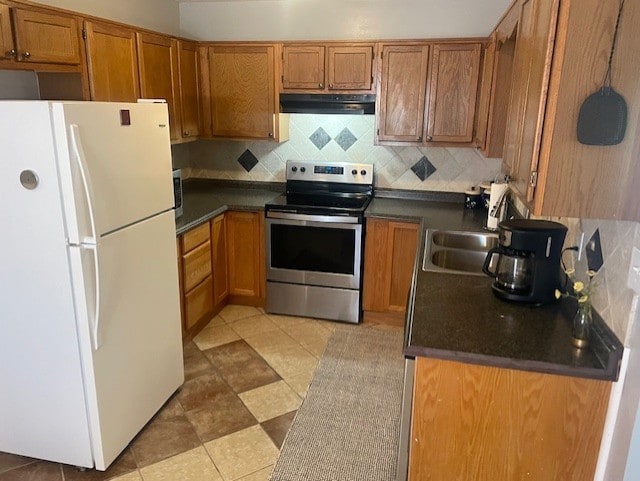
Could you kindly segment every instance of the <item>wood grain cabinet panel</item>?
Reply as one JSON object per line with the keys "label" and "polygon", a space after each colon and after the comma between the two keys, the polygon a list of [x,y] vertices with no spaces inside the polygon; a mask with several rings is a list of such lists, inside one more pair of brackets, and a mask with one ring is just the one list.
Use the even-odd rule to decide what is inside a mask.
{"label": "wood grain cabinet panel", "polygon": [[437,44],[433,46],[431,60],[431,84],[428,106],[428,119],[425,139],[429,142],[469,142],[473,140],[476,103],[481,53],[481,44]]}
{"label": "wood grain cabinet panel", "polygon": [[0,3],[0,58],[10,59],[14,58],[16,54],[15,52],[12,34],[10,15],[10,10],[7,4]]}
{"label": "wood grain cabinet panel", "polygon": [[183,255],[184,285],[184,289],[188,292],[212,273],[211,252],[211,243],[208,241],[189,252]]}
{"label": "wood grain cabinet panel", "polygon": [[213,308],[213,294],[212,277],[210,276],[185,295],[185,330],[191,330],[200,321],[212,312]]}
{"label": "wood grain cabinet panel", "polygon": [[295,89],[310,90],[325,89],[325,47],[312,45],[284,45],[282,52],[283,63],[282,84],[283,90]]}
{"label": "wood grain cabinet panel", "polygon": [[140,97],[137,50],[136,45],[136,32],[131,29],[86,20],[85,27],[87,34],[86,44],[91,100],[100,101],[107,101],[134,102]]}
{"label": "wood grain cabinet panel", "polygon": [[15,34],[16,57],[18,61],[77,65],[81,63],[80,45],[78,23],[74,17],[46,13],[18,8],[14,8],[13,13],[13,19]]}
{"label": "wood grain cabinet panel", "polygon": [[265,276],[263,235],[262,230],[262,213],[231,211],[226,213],[227,230],[228,264],[229,292],[232,301],[254,305],[262,305],[264,294],[263,280]]}
{"label": "wood grain cabinet panel", "polygon": [[170,136],[171,140],[176,140],[182,138],[179,100],[179,82],[177,41],[166,36],[137,32],[138,68],[140,80],[140,92],[142,98],[159,99],[166,100],[169,114]]}
{"label": "wood grain cabinet panel", "polygon": [[182,130],[181,133],[182,138],[193,138],[200,135],[200,127],[201,123],[200,116],[199,72],[198,45],[193,42],[188,42],[180,40],[178,44],[179,74],[179,94],[180,100],[179,104],[181,108],[180,114]]}
{"label": "wood grain cabinet panel", "polygon": [[374,53],[374,49],[373,45],[360,46],[352,45],[350,46],[327,46],[327,86],[329,90],[357,90],[368,91],[372,89],[373,85],[372,64]]}
{"label": "wood grain cabinet panel", "polygon": [[366,231],[364,265],[363,298],[363,309],[370,312],[385,313],[392,313],[391,318],[402,318],[405,311],[412,278],[417,246],[419,223],[398,222],[381,219],[367,219]]}
{"label": "wood grain cabinet panel", "polygon": [[191,229],[182,235],[182,247],[184,253],[190,251],[199,245],[209,240],[210,236],[208,224],[205,223]]}
{"label": "wood grain cabinet panel", "polygon": [[429,50],[429,45],[382,45],[382,65],[381,92],[378,104],[378,140],[387,141],[422,142],[423,138],[425,105]]}
{"label": "wood grain cabinet panel", "polygon": [[211,220],[211,235],[212,263],[214,283],[214,305],[219,306],[224,304],[229,294],[228,266],[226,217],[223,214]]}
{"label": "wood grain cabinet panel", "polygon": [[218,45],[209,47],[210,88],[212,124],[212,136],[237,138],[276,139],[275,124],[276,102],[275,94],[274,53],[275,46],[271,45]]}
{"label": "wood grain cabinet panel", "polygon": [[435,481],[468,480],[481,481],[546,480],[580,481],[593,480],[611,386],[609,382],[467,364],[419,357],[416,362],[409,468],[409,481]]}

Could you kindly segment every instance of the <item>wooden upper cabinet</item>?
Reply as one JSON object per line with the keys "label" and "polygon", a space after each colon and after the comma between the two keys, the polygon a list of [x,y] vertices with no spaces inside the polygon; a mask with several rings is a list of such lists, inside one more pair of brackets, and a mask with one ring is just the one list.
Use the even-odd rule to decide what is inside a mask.
{"label": "wooden upper cabinet", "polygon": [[325,89],[325,46],[285,45],[283,48],[283,62],[282,85],[283,90],[295,89],[312,90]]}
{"label": "wooden upper cabinet", "polygon": [[[21,61],[39,63],[47,63],[77,65],[81,63],[79,32],[77,20],[71,16],[46,13],[18,8],[14,8],[13,13],[13,20],[15,35],[16,60]],[[0,13],[3,18],[3,44],[6,40],[4,31],[6,26],[5,18],[6,12]]]}
{"label": "wooden upper cabinet", "polygon": [[429,142],[471,142],[473,138],[474,118],[475,114],[481,51],[481,44],[437,44],[433,46],[431,61],[431,71],[430,92],[428,106],[428,121],[425,139]]}
{"label": "wooden upper cabinet", "polygon": [[181,134],[183,138],[190,138],[197,137],[200,133],[200,124],[199,79],[198,48],[197,43],[182,41],[178,41],[179,77],[179,86],[181,113],[182,129]]}
{"label": "wooden upper cabinet", "polygon": [[86,44],[91,100],[100,101],[134,102],[140,97],[137,53],[136,44],[136,32],[131,29],[90,21],[85,21],[85,28],[87,35]]}
{"label": "wooden upper cabinet", "polygon": [[422,142],[423,133],[429,50],[429,45],[382,45],[382,65],[381,90],[378,102],[378,140],[387,141]]}
{"label": "wooden upper cabinet", "polygon": [[0,3],[0,58],[5,58],[9,59],[15,57],[15,52],[12,34],[10,16],[10,11],[8,5]]}
{"label": "wooden upper cabinet", "polygon": [[178,77],[178,62],[177,41],[168,37],[146,33],[137,33],[138,69],[139,69],[141,98],[166,99],[169,113],[170,137],[173,141],[182,137],[179,108]]}
{"label": "wooden upper cabinet", "polygon": [[282,91],[312,91],[318,93],[333,91],[371,92],[373,87],[373,70],[374,44],[337,44],[331,43],[322,45],[312,44],[284,44],[282,51],[282,80],[281,87]]}
{"label": "wooden upper cabinet", "polygon": [[327,86],[329,90],[371,90],[373,86],[372,64],[374,53],[373,45],[366,46],[329,46],[327,49]]}
{"label": "wooden upper cabinet", "polygon": [[276,110],[274,45],[216,45],[209,47],[209,68],[212,126],[212,135],[217,136],[237,138],[270,139],[275,138],[275,116]]}
{"label": "wooden upper cabinet", "polygon": [[512,187],[526,201],[532,201],[536,182],[535,173],[538,165],[549,82],[558,14],[559,0],[525,0],[522,4],[516,44],[515,48],[511,96],[504,149],[504,160],[513,181]]}

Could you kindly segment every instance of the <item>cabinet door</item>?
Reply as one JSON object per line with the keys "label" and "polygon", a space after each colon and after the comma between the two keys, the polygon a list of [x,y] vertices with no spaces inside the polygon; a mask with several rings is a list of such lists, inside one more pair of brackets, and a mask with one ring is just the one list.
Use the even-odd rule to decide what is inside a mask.
{"label": "cabinet door", "polygon": [[213,295],[212,278],[210,275],[200,284],[187,293],[185,297],[185,313],[184,317],[185,327],[185,331],[190,329],[207,315],[211,313],[213,309]]}
{"label": "cabinet door", "polygon": [[257,45],[249,46],[221,45],[209,47],[210,90],[212,109],[212,134],[215,136],[262,139],[274,139],[275,93],[274,60],[274,47]]}
{"label": "cabinet door", "polygon": [[228,266],[227,255],[227,238],[226,219],[224,215],[220,215],[211,221],[211,235],[212,257],[214,285],[214,304],[218,306],[224,303],[229,293]]}
{"label": "cabinet door", "polygon": [[15,8],[13,14],[17,55],[17,59],[21,61],[78,65],[81,60],[78,24],[74,17],[50,14]]}
{"label": "cabinet door", "polygon": [[324,89],[325,69],[325,46],[313,46],[285,45],[283,48],[283,67],[282,86],[283,90],[294,89],[313,90]]}
{"label": "cabinet door", "polygon": [[432,50],[430,92],[428,106],[428,123],[425,137],[427,141],[458,142],[471,142],[473,138],[473,131],[480,63],[481,45],[477,44],[435,44]]}
{"label": "cabinet door", "polygon": [[182,128],[181,134],[183,138],[197,137],[200,133],[200,112],[199,89],[198,47],[197,43],[178,41],[179,75],[179,85]]}
{"label": "cabinet door", "polygon": [[10,18],[10,11],[8,5],[0,3],[0,57],[9,59],[14,57],[15,55]]}
{"label": "cabinet door", "polygon": [[140,97],[139,88],[138,65],[135,31],[127,28],[87,21],[85,22],[87,54],[91,100],[97,101],[134,102]]}
{"label": "cabinet door", "polygon": [[265,269],[261,262],[262,236],[260,230],[260,214],[251,212],[227,212],[227,223],[229,293],[236,301],[243,298],[248,302],[254,302],[259,304],[261,296],[261,270]]}
{"label": "cabinet door", "polygon": [[184,289],[188,292],[212,273],[211,253],[211,245],[209,241],[207,241],[191,251],[183,255]]}
{"label": "cabinet door", "polygon": [[373,46],[328,46],[328,66],[327,85],[329,90],[371,90],[373,82],[372,72]]}
{"label": "cabinet door", "polygon": [[177,45],[176,40],[164,36],[145,33],[137,33],[138,68],[140,80],[140,90],[142,98],[163,99],[167,101],[170,129],[170,139],[176,140],[182,137],[181,132],[179,110]]}
{"label": "cabinet door", "polygon": [[559,0],[525,0],[522,4],[514,56],[512,87],[504,149],[504,162],[509,170],[513,181],[512,185],[522,198],[528,201],[532,200],[536,182],[532,172],[536,171],[538,164],[549,81],[559,4]]}
{"label": "cabinet door", "polygon": [[423,137],[424,118],[429,46],[425,45],[382,45],[382,67],[381,90],[379,102],[378,131],[378,141],[394,141],[421,142]]}
{"label": "cabinet door", "polygon": [[593,480],[611,387],[609,382],[483,366],[418,357],[416,361],[409,468],[409,481],[473,480],[478,481],[548,480],[578,481]]}
{"label": "cabinet door", "polygon": [[385,312],[404,312],[410,287],[417,248],[418,229],[419,225],[415,223],[397,222],[380,219],[368,219],[367,225],[365,252],[363,307],[364,311]]}

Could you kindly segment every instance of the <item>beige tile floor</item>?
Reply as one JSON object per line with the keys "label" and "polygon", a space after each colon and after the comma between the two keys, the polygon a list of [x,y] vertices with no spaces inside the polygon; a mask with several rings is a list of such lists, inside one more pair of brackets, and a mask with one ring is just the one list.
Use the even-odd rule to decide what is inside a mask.
{"label": "beige tile floor", "polygon": [[[335,323],[303,318],[265,314],[263,310],[251,307],[231,305],[224,308],[185,348],[185,384],[106,473],[89,470],[81,473],[72,467],[0,453],[0,481],[178,481],[267,481],[277,457],[285,434],[304,397],[317,364],[335,327]],[[226,403],[223,426],[215,418],[222,403]],[[235,416],[239,429],[220,435],[233,424]],[[239,372],[238,366],[246,366],[250,374]],[[164,443],[163,449],[158,449],[158,443]]]}

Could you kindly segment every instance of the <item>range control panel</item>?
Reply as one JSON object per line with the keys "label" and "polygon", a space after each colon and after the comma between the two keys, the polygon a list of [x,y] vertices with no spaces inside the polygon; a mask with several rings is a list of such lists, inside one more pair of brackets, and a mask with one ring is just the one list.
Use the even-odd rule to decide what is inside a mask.
{"label": "range control panel", "polygon": [[293,180],[345,183],[358,184],[373,184],[373,164],[337,162],[328,162],[300,161],[288,160],[286,168],[286,180]]}

